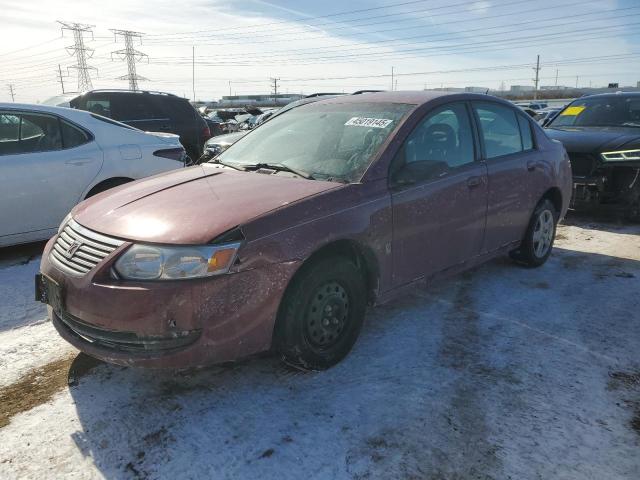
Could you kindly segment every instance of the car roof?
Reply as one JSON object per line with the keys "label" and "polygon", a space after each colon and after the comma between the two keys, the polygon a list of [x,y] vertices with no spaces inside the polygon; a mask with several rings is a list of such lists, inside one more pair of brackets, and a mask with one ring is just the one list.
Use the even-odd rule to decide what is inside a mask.
{"label": "car roof", "polygon": [[602,93],[590,95],[585,95],[575,100],[588,98],[592,98],[597,97],[597,98],[608,97],[626,97],[630,96],[632,97],[636,96],[640,96],[640,92],[626,92],[621,91],[617,92],[612,92]]}
{"label": "car roof", "polygon": [[25,111],[43,112],[55,114],[72,118],[85,118],[92,115],[88,112],[71,108],[54,106],[41,104],[4,103],[0,103],[0,109],[19,110]]}
{"label": "car roof", "polygon": [[384,91],[380,92],[365,93],[357,95],[347,95],[334,97],[327,99],[323,99],[313,103],[312,105],[351,103],[355,104],[364,103],[395,103],[410,104],[418,106],[428,103],[436,99],[449,96],[451,100],[485,100],[490,99],[502,103],[513,105],[505,100],[490,95],[461,92],[431,91]]}

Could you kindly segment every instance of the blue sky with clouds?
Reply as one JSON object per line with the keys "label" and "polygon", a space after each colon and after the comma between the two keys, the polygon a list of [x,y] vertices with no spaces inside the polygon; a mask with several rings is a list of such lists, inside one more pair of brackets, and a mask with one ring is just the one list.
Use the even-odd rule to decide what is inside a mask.
{"label": "blue sky with clouds", "polygon": [[[41,1],[0,0],[0,8],[5,12],[0,37],[0,83],[14,83],[19,100],[38,101],[60,92],[55,73],[59,63],[66,77],[67,89],[75,88],[72,66],[74,61],[63,48],[72,41],[68,35],[62,39],[56,19],[94,24],[94,37],[86,42],[96,50],[90,64],[98,69],[92,80],[96,88],[126,87],[126,83],[115,79],[126,73],[125,65],[110,55],[123,45],[115,42],[109,28],[127,28],[147,33],[138,48],[149,55],[149,62],[139,64],[138,72],[150,79],[141,86],[192,96],[192,49],[195,45],[196,75],[196,97],[209,100],[230,93],[261,93],[269,91],[269,77],[280,77],[282,91],[309,93],[317,91],[350,91],[363,88],[390,88],[392,66],[399,89],[434,88],[444,86],[481,86],[489,88],[532,83],[531,65],[540,53],[542,84],[560,84],[600,85],[615,82],[634,86],[640,79],[640,2],[636,0],[494,0],[350,1],[237,0],[233,2],[218,0],[157,0],[153,2],[133,0],[113,0],[106,2],[91,0]],[[7,93],[0,88],[0,100],[7,100]]]}

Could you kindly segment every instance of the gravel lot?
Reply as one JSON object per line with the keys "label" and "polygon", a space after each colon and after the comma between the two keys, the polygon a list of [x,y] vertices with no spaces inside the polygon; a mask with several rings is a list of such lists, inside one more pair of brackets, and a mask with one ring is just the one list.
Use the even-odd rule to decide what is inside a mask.
{"label": "gravel lot", "polygon": [[40,245],[0,251],[0,478],[248,478],[279,479],[321,478],[520,479],[639,479],[640,470],[640,228],[572,218],[559,229],[555,252],[545,267],[529,271],[503,259],[429,288],[416,290],[395,302],[370,310],[363,333],[351,355],[337,367],[322,373],[303,373],[285,368],[277,359],[268,356],[194,372],[151,372],[99,364],[62,342],[45,317],[44,308],[33,301],[33,276],[38,269]]}

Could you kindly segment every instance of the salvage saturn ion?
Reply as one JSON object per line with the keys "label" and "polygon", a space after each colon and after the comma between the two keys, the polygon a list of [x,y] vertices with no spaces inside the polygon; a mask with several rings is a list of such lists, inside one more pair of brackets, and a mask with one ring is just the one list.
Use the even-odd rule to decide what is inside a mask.
{"label": "salvage saturn ion", "polygon": [[383,92],[337,97],[298,107],[261,125],[209,163],[131,183],[93,197],[75,207],[46,246],[36,284],[36,298],[48,304],[54,326],[65,339],[87,354],[115,364],[178,368],[224,362],[274,348],[288,362],[311,370],[334,366],[352,349],[361,328],[367,304],[382,303],[416,282],[433,281],[509,252],[520,264],[541,266],[551,253],[557,221],[566,213],[571,193],[571,169],[565,150],[513,104],[485,95],[432,92]]}

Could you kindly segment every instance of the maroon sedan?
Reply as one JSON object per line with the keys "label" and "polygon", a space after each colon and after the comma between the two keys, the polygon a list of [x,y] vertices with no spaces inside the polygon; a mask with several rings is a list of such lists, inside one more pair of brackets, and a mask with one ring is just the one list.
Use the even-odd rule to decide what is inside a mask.
{"label": "maroon sedan", "polygon": [[485,95],[414,92],[385,92],[333,98],[293,109],[259,127],[209,163],[131,183],[96,196],[76,206],[46,247],[36,285],[37,298],[48,304],[53,323],[63,337],[84,352],[112,363],[156,367],[187,367],[226,361],[274,348],[288,361],[306,368],[323,369],[341,360],[353,347],[364,319],[366,304],[381,303],[411,284],[457,272],[506,253],[528,266],[541,266],[551,253],[557,220],[565,214],[571,193],[571,170],[565,150],[516,107],[505,101]]}

